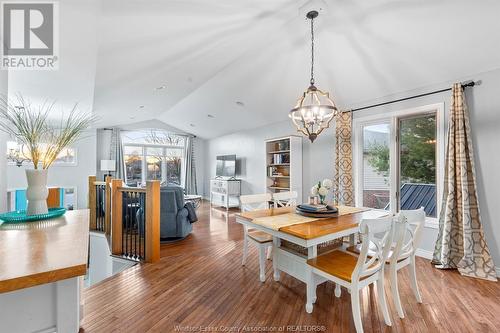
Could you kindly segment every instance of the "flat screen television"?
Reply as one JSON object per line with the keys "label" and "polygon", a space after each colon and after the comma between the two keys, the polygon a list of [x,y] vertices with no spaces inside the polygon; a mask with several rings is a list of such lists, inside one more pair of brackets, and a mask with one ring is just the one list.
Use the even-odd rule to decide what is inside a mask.
{"label": "flat screen television", "polygon": [[217,156],[216,175],[216,176],[221,177],[235,177],[236,171],[236,155],[225,155],[221,156]]}

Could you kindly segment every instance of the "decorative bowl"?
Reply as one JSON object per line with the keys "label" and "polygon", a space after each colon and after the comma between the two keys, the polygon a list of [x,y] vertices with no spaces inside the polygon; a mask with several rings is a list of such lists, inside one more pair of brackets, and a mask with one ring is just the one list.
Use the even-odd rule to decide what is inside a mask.
{"label": "decorative bowl", "polygon": [[61,216],[65,214],[66,210],[65,208],[49,208],[48,213],[46,214],[27,215],[26,210],[13,211],[1,214],[0,215],[0,219],[5,223],[18,223],[31,222],[49,219],[54,218]]}

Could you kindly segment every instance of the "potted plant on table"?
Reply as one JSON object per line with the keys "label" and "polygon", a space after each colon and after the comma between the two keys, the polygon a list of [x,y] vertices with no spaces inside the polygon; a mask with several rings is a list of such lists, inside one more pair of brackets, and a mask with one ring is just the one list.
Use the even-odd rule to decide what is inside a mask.
{"label": "potted plant on table", "polygon": [[64,112],[59,121],[53,121],[52,115],[55,103],[47,103],[34,107],[21,96],[19,95],[14,102],[4,97],[0,97],[0,130],[17,140],[23,147],[22,154],[33,163],[33,169],[26,169],[27,181],[28,185],[26,195],[28,200],[27,215],[48,214],[48,209],[46,200],[48,195],[47,180],[48,170],[61,152],[80,138],[83,132],[91,126],[95,119],[91,114],[78,112],[76,104],[65,118]]}
{"label": "potted plant on table", "polygon": [[333,186],[333,181],[330,179],[324,179],[322,182],[320,181],[315,185],[311,188],[311,194],[314,196],[318,195],[320,199],[320,203],[322,204],[326,204],[325,201],[327,195],[330,190]]}

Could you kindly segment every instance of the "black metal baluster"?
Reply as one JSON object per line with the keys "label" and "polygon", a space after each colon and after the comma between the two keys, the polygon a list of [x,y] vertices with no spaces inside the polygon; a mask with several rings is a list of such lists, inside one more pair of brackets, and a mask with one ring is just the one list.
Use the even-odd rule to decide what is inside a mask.
{"label": "black metal baluster", "polygon": [[142,219],[142,218],[141,214],[139,214],[142,207],[140,203],[140,199],[141,193],[137,192],[136,195],[137,208],[136,209],[136,223],[135,244],[135,249],[136,259],[139,260],[140,258],[140,250],[139,246],[141,244],[137,242],[139,241],[138,237],[140,234],[140,226]]}
{"label": "black metal baluster", "polygon": [[101,231],[101,194],[100,187],[98,184],[97,189],[97,202],[96,206],[98,210],[97,215],[96,213],[97,219],[97,230],[100,231]]}
{"label": "black metal baluster", "polygon": [[132,194],[133,193],[129,192],[128,199],[128,207],[127,205],[128,211],[128,218],[129,216],[128,222],[127,237],[127,241],[128,249],[127,247],[128,257],[131,257],[132,252],[131,247],[131,230],[133,221],[132,218],[132,205],[133,199]]}
{"label": "black metal baluster", "polygon": [[99,188],[100,197],[99,199],[100,217],[100,229],[98,230],[103,231],[104,229],[104,224],[103,217],[104,219],[103,205],[103,201],[104,199],[102,189],[102,184]]}
{"label": "black metal baluster", "polygon": [[122,254],[126,253],[125,252],[126,246],[125,248],[126,242],[125,244],[126,226],[126,192],[123,192],[122,201]]}
{"label": "black metal baluster", "polygon": [[137,203],[136,205],[137,199],[137,192],[134,192],[133,194],[134,198],[133,202],[134,202],[133,218],[134,224],[133,222],[133,227],[132,231],[133,235],[132,243],[133,247],[133,256],[135,260],[137,260],[136,243],[136,229],[135,231],[137,224]]}
{"label": "black metal baluster", "polygon": [[126,246],[127,252],[127,257],[130,257],[130,234],[131,214],[130,210],[131,198],[131,194],[132,193],[128,192],[127,197],[127,208],[126,206],[127,212],[127,238],[126,236],[127,242],[127,248]]}
{"label": "black metal baluster", "polygon": [[104,232],[105,230],[105,185],[101,185],[101,201],[100,199],[101,205],[101,231]]}
{"label": "black metal baluster", "polygon": [[142,259],[145,259],[146,255],[146,246],[145,248],[146,240],[146,212],[147,206],[146,208],[147,203],[145,199],[146,195],[145,193],[142,193],[142,197],[143,209],[144,219],[142,241],[141,239],[142,245],[142,249],[143,247],[142,254]]}
{"label": "black metal baluster", "polygon": [[95,215],[96,217],[96,229],[99,230],[99,196],[98,185],[95,185],[96,195]]}

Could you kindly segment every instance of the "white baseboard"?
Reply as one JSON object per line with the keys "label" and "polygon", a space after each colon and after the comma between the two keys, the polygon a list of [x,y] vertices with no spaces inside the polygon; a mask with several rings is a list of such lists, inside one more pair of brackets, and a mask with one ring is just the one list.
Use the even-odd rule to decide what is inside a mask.
{"label": "white baseboard", "polygon": [[432,260],[433,256],[433,252],[431,251],[426,250],[419,248],[418,248],[415,253],[415,255],[429,260]]}

